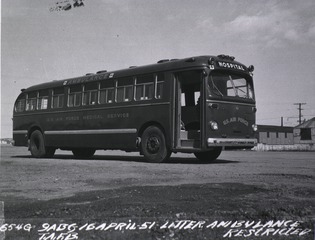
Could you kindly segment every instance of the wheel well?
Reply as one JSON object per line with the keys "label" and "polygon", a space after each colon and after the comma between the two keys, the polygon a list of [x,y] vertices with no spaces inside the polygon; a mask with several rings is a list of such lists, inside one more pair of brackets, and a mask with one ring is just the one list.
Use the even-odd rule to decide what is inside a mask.
{"label": "wheel well", "polygon": [[29,140],[31,135],[35,130],[39,130],[41,132],[43,131],[37,126],[33,126],[33,128],[32,126],[28,132],[28,138]]}
{"label": "wheel well", "polygon": [[151,122],[148,122],[142,125],[138,132],[138,137],[142,138],[141,137],[146,128],[150,126],[155,126],[159,128],[163,133],[165,137],[166,145],[171,148],[171,143],[170,134],[166,134],[165,128],[159,123],[154,121],[149,121]]}
{"label": "wheel well", "polygon": [[150,126],[156,126],[161,129],[164,135],[166,135],[165,132],[165,130],[162,125],[157,122],[151,121],[153,122],[148,122],[142,125],[138,132],[138,136],[141,137],[146,128],[148,128]]}

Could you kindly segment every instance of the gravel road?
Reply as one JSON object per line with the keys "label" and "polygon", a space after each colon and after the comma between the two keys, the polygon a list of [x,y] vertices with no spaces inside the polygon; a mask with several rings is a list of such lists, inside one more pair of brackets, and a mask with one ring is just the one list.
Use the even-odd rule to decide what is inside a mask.
{"label": "gravel road", "polygon": [[[243,151],[224,151],[217,161],[208,164],[202,163],[189,154],[173,154],[169,163],[161,164],[146,163],[143,157],[136,153],[128,153],[117,151],[98,151],[92,159],[74,159],[70,152],[57,151],[53,159],[32,159],[26,148],[18,148],[2,144],[1,149],[0,201],[4,207],[4,216],[6,225],[0,224],[0,235],[6,239],[154,239],[306,239],[313,239],[315,218],[315,191],[314,187],[315,171],[314,152],[265,152]],[[18,229],[11,224],[23,224],[24,228]],[[225,226],[215,226],[216,222],[224,221]],[[286,221],[276,226],[269,222]],[[259,226],[268,221],[270,225]]]}

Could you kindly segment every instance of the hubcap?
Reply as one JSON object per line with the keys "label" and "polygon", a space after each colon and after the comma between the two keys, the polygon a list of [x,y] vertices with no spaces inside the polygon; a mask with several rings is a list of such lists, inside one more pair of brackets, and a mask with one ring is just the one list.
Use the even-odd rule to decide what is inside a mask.
{"label": "hubcap", "polygon": [[147,148],[150,153],[157,153],[160,148],[160,142],[158,138],[154,136],[153,136],[149,138],[147,142]]}

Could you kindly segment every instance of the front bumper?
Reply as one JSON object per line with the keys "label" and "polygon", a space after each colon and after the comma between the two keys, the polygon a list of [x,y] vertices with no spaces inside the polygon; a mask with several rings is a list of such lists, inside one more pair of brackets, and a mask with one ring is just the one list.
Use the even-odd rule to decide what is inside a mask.
{"label": "front bumper", "polygon": [[224,146],[231,147],[229,146],[236,147],[253,147],[257,145],[257,139],[253,139],[241,138],[243,139],[235,138],[209,138],[208,137],[207,142],[208,147],[219,146],[226,147]]}

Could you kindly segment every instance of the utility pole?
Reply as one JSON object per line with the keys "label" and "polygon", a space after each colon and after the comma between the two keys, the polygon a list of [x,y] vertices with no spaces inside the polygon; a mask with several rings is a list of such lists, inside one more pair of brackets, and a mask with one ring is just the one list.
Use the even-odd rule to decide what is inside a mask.
{"label": "utility pole", "polygon": [[281,117],[281,127],[283,127],[283,117]]}
{"label": "utility pole", "polygon": [[306,103],[294,103],[294,105],[298,105],[299,107],[298,106],[299,114],[299,121],[298,119],[299,125],[302,123],[302,113],[301,113],[303,109],[301,107],[302,105],[306,105]]}

